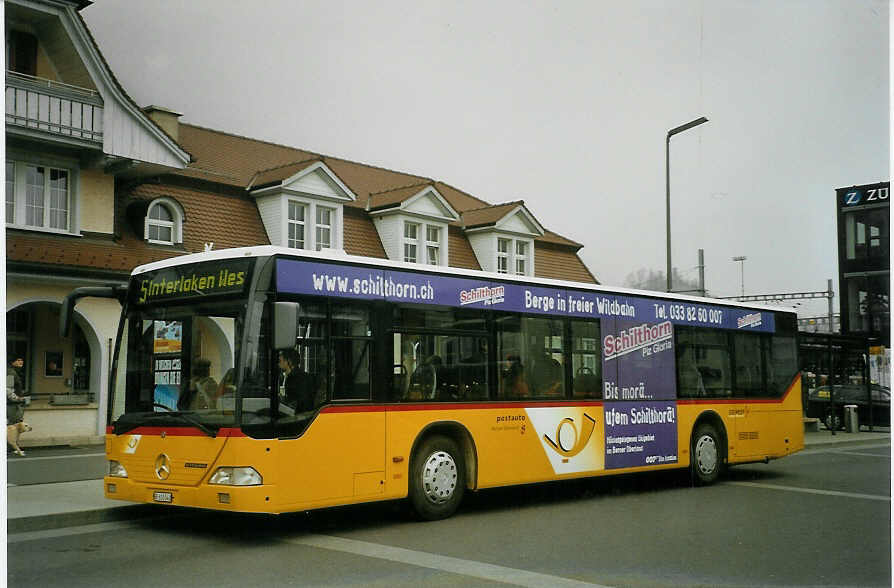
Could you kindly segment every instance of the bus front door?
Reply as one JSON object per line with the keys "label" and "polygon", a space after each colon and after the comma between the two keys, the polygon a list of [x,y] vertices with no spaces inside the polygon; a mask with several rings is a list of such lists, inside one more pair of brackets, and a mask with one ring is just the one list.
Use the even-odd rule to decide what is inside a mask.
{"label": "bus front door", "polygon": [[278,452],[279,459],[277,501],[278,510],[283,512],[372,500],[385,493],[385,411],[362,406],[331,406],[323,409],[300,438],[281,440]]}

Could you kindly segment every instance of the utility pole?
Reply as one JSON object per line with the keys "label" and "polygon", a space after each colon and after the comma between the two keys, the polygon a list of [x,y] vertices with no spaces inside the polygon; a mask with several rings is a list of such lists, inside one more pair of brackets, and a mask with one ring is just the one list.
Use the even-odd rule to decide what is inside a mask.
{"label": "utility pole", "polygon": [[705,273],[704,254],[704,250],[700,248],[698,251],[698,259],[699,281],[699,290],[701,297],[706,297],[705,280]]}
{"label": "utility pole", "polygon": [[736,256],[731,259],[735,262],[739,262],[741,270],[741,297],[740,299],[744,298],[744,261],[748,258],[745,256]]}
{"label": "utility pole", "polygon": [[668,131],[666,137],[666,259],[666,268],[667,292],[672,292],[672,272],[671,249],[671,223],[670,200],[670,144],[671,138],[675,135],[707,122],[707,118],[703,116],[684,124],[674,128]]}

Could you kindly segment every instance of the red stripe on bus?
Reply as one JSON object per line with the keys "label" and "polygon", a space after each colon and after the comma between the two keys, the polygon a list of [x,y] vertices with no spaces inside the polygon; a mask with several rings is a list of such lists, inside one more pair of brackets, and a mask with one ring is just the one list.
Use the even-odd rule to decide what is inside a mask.
{"label": "red stripe on bus", "polygon": [[603,401],[579,401],[567,400],[565,401],[537,402],[470,403],[437,403],[433,402],[411,403],[404,404],[329,406],[322,408],[320,413],[329,414],[336,414],[366,412],[396,412],[419,411],[452,410],[479,410],[532,408],[541,407],[590,406],[603,406]]}
{"label": "red stripe on bus", "polygon": [[[163,433],[167,436],[183,437],[188,436],[207,436],[207,434],[196,427],[186,426],[168,426],[164,427],[148,426],[141,426],[123,433],[133,435],[159,436]],[[218,437],[247,437],[239,428],[230,428],[220,428],[216,435]],[[114,427],[107,427],[107,434],[114,434]]]}
{"label": "red stripe on bus", "polygon": [[333,405],[325,407],[320,410],[320,414],[331,414],[354,413],[377,412],[383,412],[386,410],[384,405]]}
{"label": "red stripe on bus", "polygon": [[458,404],[444,403],[427,403],[388,405],[386,410],[395,412],[416,411],[451,410],[475,410],[514,409],[541,408],[584,406],[603,406],[603,401],[583,401],[565,400],[563,401],[522,402],[482,403],[462,403]]}

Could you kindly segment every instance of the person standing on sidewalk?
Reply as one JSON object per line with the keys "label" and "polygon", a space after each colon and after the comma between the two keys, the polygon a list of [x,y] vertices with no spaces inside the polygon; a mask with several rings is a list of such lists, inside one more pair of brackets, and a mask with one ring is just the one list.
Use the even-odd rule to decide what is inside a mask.
{"label": "person standing on sidewalk", "polygon": [[24,389],[21,376],[19,370],[23,367],[24,361],[22,357],[14,357],[9,364],[7,372],[7,426],[21,422],[23,418],[25,400],[24,395]]}

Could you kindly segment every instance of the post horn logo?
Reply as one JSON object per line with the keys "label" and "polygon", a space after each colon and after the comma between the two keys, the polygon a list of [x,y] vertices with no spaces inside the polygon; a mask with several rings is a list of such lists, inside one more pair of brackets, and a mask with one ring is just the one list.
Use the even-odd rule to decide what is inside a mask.
{"label": "post horn logo", "polygon": [[164,454],[160,454],[155,461],[155,473],[158,479],[163,480],[167,480],[171,473],[171,465],[170,458]]}
{"label": "post horn logo", "polygon": [[573,457],[582,451],[589,441],[595,427],[596,421],[589,415],[584,413],[582,427],[579,433],[573,418],[567,417],[559,422],[555,435],[555,441],[546,434],[544,434],[544,439],[556,452],[565,457]]}

